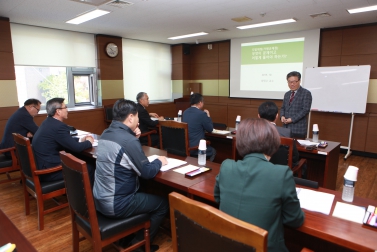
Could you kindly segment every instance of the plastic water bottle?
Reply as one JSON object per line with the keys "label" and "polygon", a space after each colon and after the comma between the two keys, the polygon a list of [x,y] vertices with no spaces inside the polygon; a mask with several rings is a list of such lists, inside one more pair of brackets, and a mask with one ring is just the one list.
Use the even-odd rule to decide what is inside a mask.
{"label": "plastic water bottle", "polygon": [[180,122],[182,121],[182,110],[179,110],[178,113],[178,117],[177,121]]}
{"label": "plastic water bottle", "polygon": [[354,197],[355,181],[351,181],[351,180],[344,179],[344,182],[342,196],[342,200],[349,202],[352,202]]}
{"label": "plastic water bottle", "polygon": [[357,174],[359,169],[358,168],[353,166],[349,166],[344,176],[344,182],[342,196],[342,200],[349,202],[352,202],[354,197],[355,184],[357,180]]}
{"label": "plastic water bottle", "polygon": [[239,125],[241,120],[241,116],[239,114],[236,118],[235,126],[235,130],[238,130]]}
{"label": "plastic water bottle", "polygon": [[206,148],[207,150],[206,144],[206,140],[202,139],[201,139],[199,143],[198,150],[198,165],[202,166],[206,165]]}
{"label": "plastic water bottle", "polygon": [[202,166],[206,165],[206,150],[198,150],[198,165]]}
{"label": "plastic water bottle", "polygon": [[313,131],[313,142],[314,142],[318,143],[319,141],[319,131]]}
{"label": "plastic water bottle", "polygon": [[319,143],[317,142],[319,142],[319,131],[318,124],[313,124],[313,142]]}

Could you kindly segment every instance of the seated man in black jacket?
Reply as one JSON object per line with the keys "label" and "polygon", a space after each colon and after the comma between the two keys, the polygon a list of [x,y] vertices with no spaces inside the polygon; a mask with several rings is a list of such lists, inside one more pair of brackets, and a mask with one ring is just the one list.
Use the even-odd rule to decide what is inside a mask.
{"label": "seated man in black jacket", "polygon": [[[280,136],[285,137],[292,138],[292,133],[290,128],[284,128],[276,125],[276,121],[278,118],[278,108],[276,104],[274,102],[270,101],[266,101],[259,106],[258,111],[258,117],[261,118],[265,119],[269,121],[273,124],[274,124]],[[293,166],[297,165],[299,161],[299,154],[296,145],[294,145],[293,148]],[[276,160],[279,158],[274,158],[274,156],[277,156],[280,149],[271,157],[271,162],[285,165],[287,164],[287,160]],[[306,165],[304,165],[302,169],[302,177],[305,178],[306,176]]]}
{"label": "seated man in black jacket", "polygon": [[[94,140],[92,136],[90,135],[85,136],[80,139],[74,138],[70,135],[70,128],[62,121],[68,118],[68,108],[64,102],[64,98],[53,98],[46,102],[46,109],[48,117],[44,120],[34,136],[32,147],[34,154],[37,167],[38,170],[51,168],[61,164],[59,153],[62,149],[75,155],[86,149],[91,148]],[[42,175],[40,177],[41,181],[54,181],[63,179],[62,171],[58,171],[53,173]],[[85,160],[87,163],[92,182],[93,182],[94,171],[95,165],[93,161],[92,162]]]}
{"label": "seated man in black jacket", "polygon": [[[159,114],[153,113],[149,113],[146,109],[149,105],[149,97],[146,92],[142,92],[138,93],[136,98],[137,102],[137,107],[139,119],[139,128],[143,134],[144,133],[150,131],[149,127],[153,128],[154,126],[155,128],[158,123],[158,121],[164,120],[164,117],[157,115]],[[158,134],[152,134],[151,137],[152,146],[159,146],[160,145],[159,138]],[[148,142],[147,137],[140,137],[139,139],[141,144],[144,145]],[[152,120],[151,117],[156,118],[158,119],[156,120]]]}

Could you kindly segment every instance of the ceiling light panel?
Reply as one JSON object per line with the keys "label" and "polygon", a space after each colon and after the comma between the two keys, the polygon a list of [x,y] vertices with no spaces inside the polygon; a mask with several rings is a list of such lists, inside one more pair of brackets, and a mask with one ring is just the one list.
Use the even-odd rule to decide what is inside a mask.
{"label": "ceiling light panel", "polygon": [[196,33],[184,35],[173,37],[167,38],[173,40],[185,38],[199,36],[206,35],[209,33],[201,32],[200,33]]}
{"label": "ceiling light panel", "polygon": [[351,14],[352,14],[364,12],[373,11],[377,10],[377,5],[372,6],[359,8],[346,10],[350,13]]}
{"label": "ceiling light panel", "polygon": [[107,11],[96,9],[98,10],[91,11],[81,15],[77,17],[66,22],[66,23],[75,24],[80,24],[90,20],[104,15],[109,13],[111,12]]}
{"label": "ceiling light panel", "polygon": [[239,29],[245,29],[256,28],[260,27],[276,25],[288,23],[295,22],[297,21],[294,19],[285,19],[287,20],[282,20],[269,22],[256,24],[242,26],[236,27]]}

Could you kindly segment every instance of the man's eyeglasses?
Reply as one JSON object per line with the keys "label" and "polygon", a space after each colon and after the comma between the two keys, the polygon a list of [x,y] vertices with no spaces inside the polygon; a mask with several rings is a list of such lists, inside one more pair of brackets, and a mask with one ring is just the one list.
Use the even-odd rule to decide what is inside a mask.
{"label": "man's eyeglasses", "polygon": [[295,80],[293,81],[286,81],[290,84],[294,84],[300,82],[300,80],[296,80],[298,81]]}
{"label": "man's eyeglasses", "polygon": [[56,109],[67,109],[67,105],[66,107],[58,108]]}
{"label": "man's eyeglasses", "polygon": [[40,110],[41,109],[39,109],[35,106],[31,106],[37,110],[38,113]]}

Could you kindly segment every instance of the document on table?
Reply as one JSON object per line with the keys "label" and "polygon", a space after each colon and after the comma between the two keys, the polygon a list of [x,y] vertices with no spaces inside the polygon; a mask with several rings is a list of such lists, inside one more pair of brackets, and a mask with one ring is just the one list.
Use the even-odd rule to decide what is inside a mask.
{"label": "document on table", "polygon": [[[161,167],[160,171],[166,171],[171,169],[182,165],[187,163],[188,162],[172,158],[167,158],[168,164]],[[148,157],[149,162],[151,162],[159,157],[158,155],[153,155]]]}
{"label": "document on table", "polygon": [[350,204],[339,202],[337,202],[332,216],[336,217],[351,221],[362,224],[366,209],[364,208],[366,207],[357,206]]}
{"label": "document on table", "polygon": [[182,174],[186,174],[187,173],[198,169],[201,168],[193,165],[189,165],[179,168],[175,169],[174,171]]}
{"label": "document on table", "polygon": [[327,215],[329,215],[331,208],[335,195],[316,191],[302,188],[296,188],[298,199],[300,200],[300,204],[301,208],[302,208],[312,211],[323,213]]}
{"label": "document on table", "polygon": [[224,134],[222,135],[226,134],[229,134],[231,132],[226,130],[221,130],[213,129],[212,133],[219,134]]}

